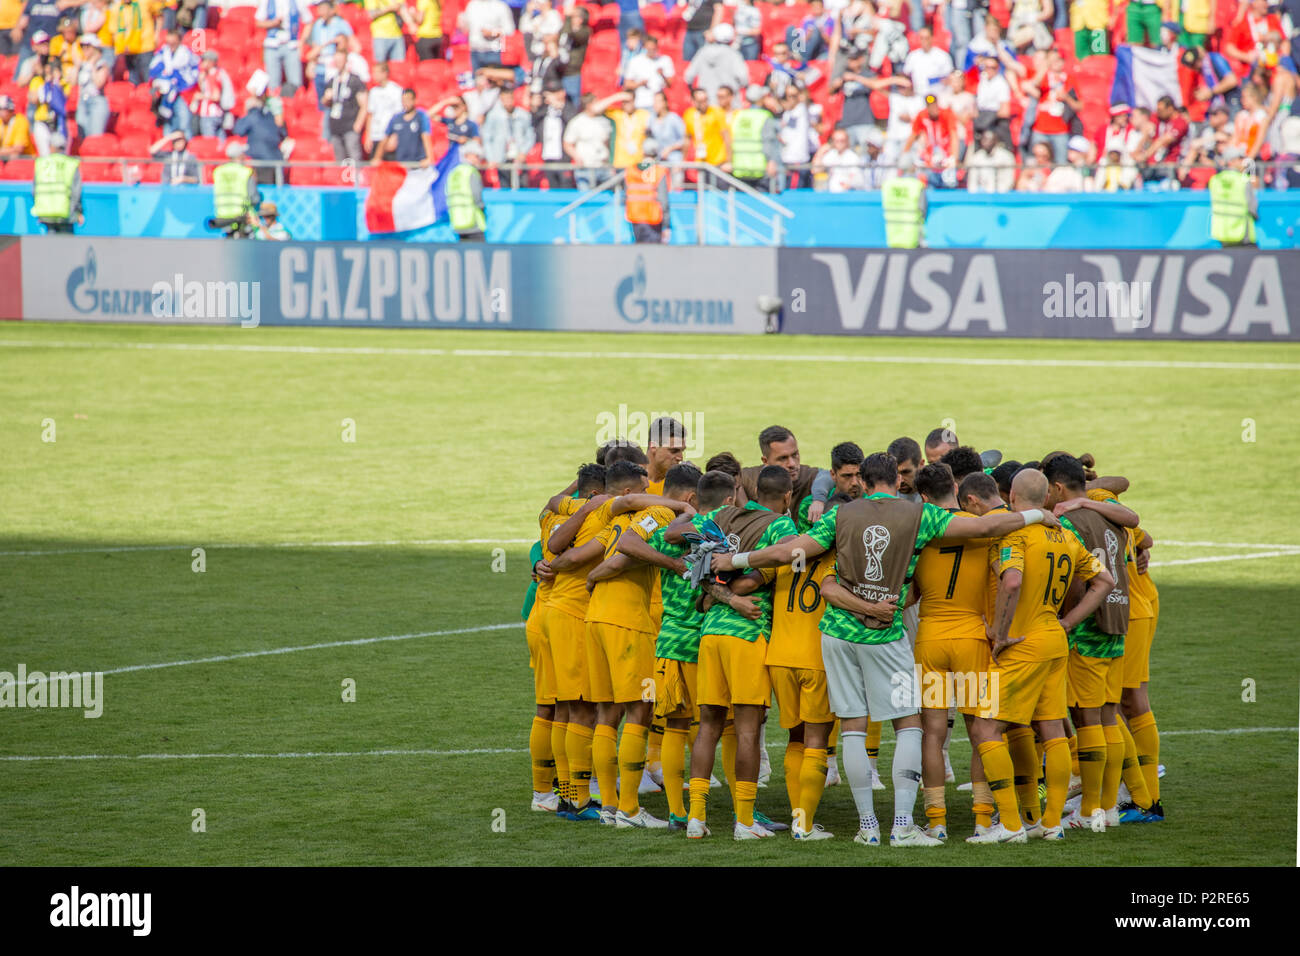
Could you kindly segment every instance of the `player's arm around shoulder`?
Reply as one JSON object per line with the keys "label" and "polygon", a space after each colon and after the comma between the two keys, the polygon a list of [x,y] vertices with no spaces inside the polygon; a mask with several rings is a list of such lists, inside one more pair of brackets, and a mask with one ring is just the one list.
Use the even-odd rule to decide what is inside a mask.
{"label": "player's arm around shoulder", "polygon": [[645,540],[638,534],[625,534],[620,537],[616,550],[621,555],[633,563],[638,562],[663,568],[681,574],[686,570],[686,563],[682,557],[665,554],[655,547],[653,542],[667,539],[656,532],[649,540]]}
{"label": "player's arm around shoulder", "polygon": [[867,602],[842,585],[835,574],[827,574],[820,583],[822,598],[829,604],[842,610],[863,614],[886,624],[892,622],[897,606],[896,602]]}
{"label": "player's arm around shoulder", "polygon": [[999,537],[1006,535],[1032,524],[1042,524],[1047,527],[1055,528],[1060,526],[1059,522],[1051,513],[1038,509],[1025,511],[991,512],[979,517],[951,516],[941,535],[947,538],[966,538]]}

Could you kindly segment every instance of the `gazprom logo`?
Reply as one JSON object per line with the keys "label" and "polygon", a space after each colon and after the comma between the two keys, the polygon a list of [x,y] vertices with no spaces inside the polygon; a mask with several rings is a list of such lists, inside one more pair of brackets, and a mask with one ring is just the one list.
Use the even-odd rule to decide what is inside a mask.
{"label": "gazprom logo", "polygon": [[[630,324],[640,324],[648,320],[652,324],[732,327],[734,323],[733,301],[717,299],[708,300],[686,297],[656,296],[650,294],[644,257],[639,253],[634,260],[633,271],[618,284],[615,291],[615,306],[622,319]],[[689,281],[684,277],[680,280],[682,291],[689,291]],[[660,291],[663,286],[657,286],[655,291]]]}
{"label": "gazprom logo", "polygon": [[69,275],[66,286],[66,295],[73,308],[82,314],[98,313],[112,315],[127,315],[148,314],[151,310],[153,297],[150,289],[97,288],[98,265],[93,247],[88,247],[85,263],[72,271]]}

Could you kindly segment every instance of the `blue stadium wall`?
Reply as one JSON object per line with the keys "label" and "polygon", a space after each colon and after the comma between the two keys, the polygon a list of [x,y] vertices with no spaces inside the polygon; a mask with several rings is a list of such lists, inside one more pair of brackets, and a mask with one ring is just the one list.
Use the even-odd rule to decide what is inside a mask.
{"label": "blue stadium wall", "polygon": [[[1051,197],[1018,195],[974,196],[961,192],[931,191],[927,238],[930,248],[1043,249],[1203,249],[1216,247],[1209,237],[1207,192],[1137,193]],[[90,183],[83,192],[87,219],[82,235],[197,239],[208,235],[203,222],[211,213],[210,187],[116,186]],[[787,191],[778,197],[795,215],[785,222],[784,245],[792,247],[837,246],[881,247],[885,242],[878,193],[828,194],[809,191]],[[344,188],[289,187],[266,189],[267,197],[279,203],[283,220],[296,239],[307,241],[369,240],[364,221],[364,190]],[[496,243],[551,244],[569,241],[569,224],[554,214],[577,195],[573,190],[486,192],[491,237]],[[1272,192],[1260,196],[1259,246],[1264,249],[1300,249],[1300,193]],[[28,183],[0,182],[0,234],[31,236],[42,229],[30,216],[31,188]],[[695,245],[696,193],[677,193],[672,203],[672,244]],[[737,245],[755,244],[745,233],[725,235],[722,207],[726,199],[715,194],[706,213],[710,242]],[[585,206],[577,241],[592,241],[592,226],[619,221],[607,200]],[[400,238],[407,241],[448,242],[454,239],[444,223]],[[753,200],[739,200],[751,213],[740,218],[766,233],[757,220],[768,217]],[[618,223],[625,241],[631,241],[625,223]]]}

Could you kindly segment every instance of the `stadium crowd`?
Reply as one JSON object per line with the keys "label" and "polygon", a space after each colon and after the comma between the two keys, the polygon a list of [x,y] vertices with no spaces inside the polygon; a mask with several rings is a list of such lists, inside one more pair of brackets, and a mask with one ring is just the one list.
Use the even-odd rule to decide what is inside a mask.
{"label": "stadium crowd", "polygon": [[[298,184],[356,185],[368,161],[434,163],[450,143],[474,143],[483,151],[485,185],[505,184],[501,171],[519,162],[558,165],[522,177],[532,187],[587,185],[642,160],[648,139],[661,162],[699,161],[779,188],[875,189],[906,153],[916,158],[933,188],[1051,193],[1204,186],[1217,167],[1241,159],[1260,161],[1260,186],[1300,186],[1300,117],[1291,113],[1300,78],[1290,44],[1300,27],[1300,0],[1074,0],[834,0],[776,4],[751,0],[621,1],[600,5],[552,0],[318,0],[258,0],[255,6],[224,6],[202,0],[0,0],[0,178],[30,178],[30,155],[47,153],[55,131],[82,157],[168,158],[146,166],[150,178],[193,182],[191,161],[223,158],[229,137],[243,141],[254,164],[316,163],[291,174]],[[1111,102],[1118,53],[1124,46],[1152,48],[1176,63],[1177,84],[1150,103]],[[120,163],[85,167],[86,181],[121,179]]]}
{"label": "stadium crowd", "polygon": [[[856,844],[879,846],[885,828],[894,847],[939,847],[949,838],[947,785],[958,783],[947,752],[960,713],[971,747],[969,789],[976,844],[1064,840],[1066,831],[1162,821],[1158,733],[1148,694],[1149,658],[1160,602],[1147,572],[1152,538],[1119,498],[1129,480],[1096,474],[1093,458],[1056,451],[1024,463],[962,445],[950,429],[936,428],[921,442],[902,436],[871,455],[849,440],[831,448],[827,470],[804,464],[795,434],[776,424],[758,434],[759,464],[744,467],[731,452],[715,454],[702,469],[682,460],[689,436],[682,422],[666,415],[649,423],[646,449],[624,439],[609,441],[542,507],[532,558],[533,582],[523,610],[536,707],[529,736],[533,810],[624,829],[680,829],[692,840],[710,836],[708,807],[719,746],[733,814],[726,826],[736,840],[761,839],[788,828],[799,841],[832,837],[815,819],[826,788],[847,781],[857,813]],[[787,735],[783,763],[790,824],[780,823],[755,807],[770,770],[764,727],[778,720]],[[892,813],[877,818],[873,791],[888,789],[876,765],[883,724],[893,727]],[[663,789],[668,819],[651,816],[639,795]],[[917,794],[923,795],[924,825],[913,821]]]}

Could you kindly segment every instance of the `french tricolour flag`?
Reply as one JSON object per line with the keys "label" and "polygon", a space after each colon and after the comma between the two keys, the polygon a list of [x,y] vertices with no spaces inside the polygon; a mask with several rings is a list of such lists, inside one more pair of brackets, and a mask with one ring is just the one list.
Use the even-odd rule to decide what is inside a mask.
{"label": "french tricolour flag", "polygon": [[1169,95],[1177,105],[1183,105],[1178,78],[1178,60],[1172,52],[1120,44],[1116,51],[1116,66],[1110,99],[1112,105],[1120,104],[1151,109],[1162,96]]}
{"label": "french tricolour flag", "polygon": [[367,230],[372,234],[405,232],[430,226],[446,215],[445,189],[447,176],[459,162],[459,147],[454,142],[434,167],[408,169],[396,162],[385,162],[374,170],[365,208]]}

